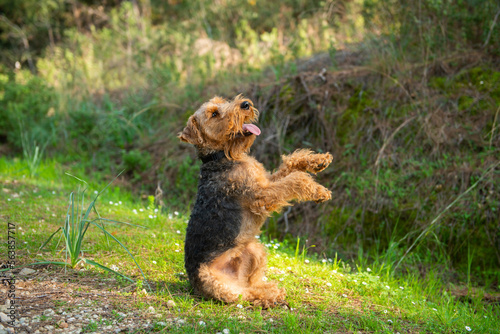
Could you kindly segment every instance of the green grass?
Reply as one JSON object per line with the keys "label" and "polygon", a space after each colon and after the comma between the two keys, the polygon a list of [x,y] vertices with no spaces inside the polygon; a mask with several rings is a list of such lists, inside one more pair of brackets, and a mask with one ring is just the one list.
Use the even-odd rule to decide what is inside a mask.
{"label": "green grass", "polygon": [[[368,263],[362,256],[355,262],[347,263],[334,258],[329,259],[308,255],[303,243],[281,242],[261,237],[269,252],[267,277],[286,289],[288,303],[292,309],[277,308],[266,310],[255,308],[246,302],[228,305],[211,300],[203,300],[191,294],[183,263],[183,244],[188,212],[177,212],[176,207],[155,208],[151,200],[142,201],[121,190],[108,188],[101,194],[96,206],[100,213],[110,219],[146,226],[146,230],[131,226],[109,225],[107,231],[123,242],[135,257],[153,288],[153,293],[144,293],[141,273],[125,250],[108,244],[104,235],[98,230],[88,230],[83,250],[85,257],[131,275],[139,281],[135,289],[137,296],[127,307],[145,311],[151,306],[165,314],[163,318],[154,318],[156,324],[153,331],[166,331],[176,333],[215,332],[227,329],[232,333],[272,332],[277,333],[304,332],[310,333],[337,332],[415,333],[419,332],[442,333],[464,333],[467,325],[474,333],[490,333],[500,328],[499,309],[492,304],[488,305],[482,298],[485,291],[478,286],[465,303],[453,294],[454,286],[437,278],[441,277],[430,268],[424,278],[416,272],[397,277],[380,253],[378,263]],[[64,260],[63,244],[53,238],[42,253],[38,248],[65,219],[68,195],[76,187],[73,179],[63,176],[63,168],[53,163],[41,163],[37,179],[30,177],[28,170],[21,168],[25,162],[0,159],[0,180],[3,189],[0,193],[1,223],[15,222],[17,227],[17,262],[25,264],[43,259],[57,261]],[[78,275],[92,275],[103,282],[116,277],[109,272],[81,263],[85,270]],[[89,324],[85,332],[98,331],[106,320]],[[166,302],[173,299],[177,306],[168,310]],[[89,192],[104,188],[98,184],[90,187]],[[0,254],[6,254],[6,243],[1,243]],[[118,284],[129,285],[124,279]]]}

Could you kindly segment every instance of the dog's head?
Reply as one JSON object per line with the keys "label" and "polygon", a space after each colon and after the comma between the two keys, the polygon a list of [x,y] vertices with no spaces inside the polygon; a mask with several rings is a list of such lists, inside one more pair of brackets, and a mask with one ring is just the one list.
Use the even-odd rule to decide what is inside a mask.
{"label": "dog's head", "polygon": [[260,133],[260,129],[252,123],[256,121],[258,117],[258,110],[254,108],[252,101],[243,97],[239,94],[231,102],[219,97],[214,97],[210,101],[203,104],[188,120],[186,127],[178,136],[180,140],[192,144],[198,149],[198,153],[202,156],[208,155],[218,151],[223,151],[228,159],[238,159],[249,150],[255,139]]}

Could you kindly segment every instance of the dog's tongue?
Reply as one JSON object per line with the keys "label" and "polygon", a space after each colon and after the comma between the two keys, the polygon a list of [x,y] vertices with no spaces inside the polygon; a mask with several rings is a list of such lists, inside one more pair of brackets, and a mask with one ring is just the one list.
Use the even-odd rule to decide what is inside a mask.
{"label": "dog's tongue", "polygon": [[250,132],[255,135],[257,136],[260,135],[261,131],[256,125],[252,124],[243,124],[243,130],[246,131]]}

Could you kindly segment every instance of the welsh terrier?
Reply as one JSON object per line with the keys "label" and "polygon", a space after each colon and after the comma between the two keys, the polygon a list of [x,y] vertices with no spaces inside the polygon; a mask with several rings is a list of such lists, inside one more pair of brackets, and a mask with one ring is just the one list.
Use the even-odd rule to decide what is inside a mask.
{"label": "welsh terrier", "polygon": [[181,141],[194,145],[202,162],[199,179],[197,198],[187,228],[185,243],[185,267],[192,285],[196,292],[206,297],[229,303],[242,299],[265,308],[284,302],[285,292],[274,283],[263,281],[266,265],[266,251],[256,238],[267,217],[273,212],[290,205],[292,200],[321,202],[331,199],[331,191],[314,181],[310,174],[320,172],[332,162],[332,154],[315,154],[308,150],[297,150],[292,155],[283,156],[283,164],[273,173],[268,173],[260,162],[246,154],[261,131],[254,123],[258,116],[258,110],[254,108],[252,101],[239,95],[230,102],[217,96],[205,103],[190,117],[185,128],[178,136]]}

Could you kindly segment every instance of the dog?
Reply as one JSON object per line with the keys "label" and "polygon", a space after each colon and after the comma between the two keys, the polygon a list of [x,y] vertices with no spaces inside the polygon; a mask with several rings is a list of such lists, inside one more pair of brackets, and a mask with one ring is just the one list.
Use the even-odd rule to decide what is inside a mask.
{"label": "dog", "polygon": [[188,120],[186,126],[178,136],[181,141],[194,145],[201,163],[197,196],[187,227],[185,243],[185,266],[189,280],[196,293],[228,303],[244,300],[266,308],[285,302],[285,291],[272,282],[263,281],[266,265],[266,250],[256,238],[267,217],[273,212],[290,205],[292,201],[308,201],[323,202],[331,199],[331,191],[315,182],[310,174],[324,170],[332,161],[332,154],[315,154],[309,150],[297,150],[293,154],[283,156],[283,163],[274,173],[270,173],[254,158],[247,153],[261,131],[255,124],[259,114],[252,101],[239,95],[232,100],[215,97],[202,105]]}

